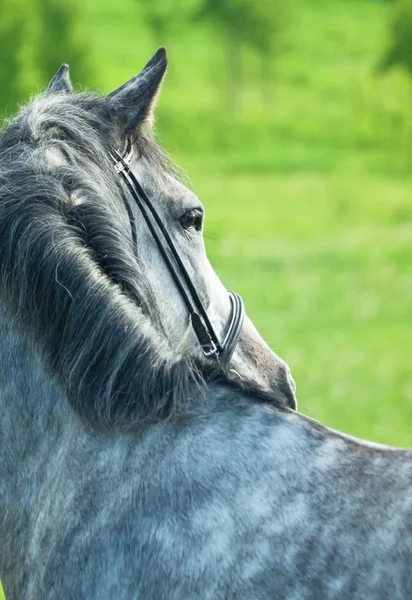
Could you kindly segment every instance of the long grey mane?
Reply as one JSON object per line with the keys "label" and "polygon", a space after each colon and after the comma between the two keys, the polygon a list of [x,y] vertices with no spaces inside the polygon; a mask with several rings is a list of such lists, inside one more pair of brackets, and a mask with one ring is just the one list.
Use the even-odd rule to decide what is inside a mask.
{"label": "long grey mane", "polygon": [[[131,237],[124,234],[130,226],[122,199],[122,192],[109,159],[109,146],[119,147],[120,140],[113,139],[113,128],[98,116],[103,99],[87,94],[54,94],[38,97],[5,128],[0,143],[0,280],[2,298],[17,327],[35,342],[46,366],[57,380],[74,409],[94,426],[107,429],[128,430],[139,424],[164,420],[183,410],[190,399],[193,386],[201,386],[207,378],[224,380],[222,374],[204,364],[198,365],[181,356],[175,357],[162,334],[160,323],[151,307],[155,304],[131,244]],[[168,169],[167,161],[149,133],[141,129],[136,140],[141,152],[160,170]],[[56,166],[50,158],[50,151],[62,153],[68,160]]]}
{"label": "long grey mane", "polygon": [[[107,139],[116,147],[119,141],[110,138],[110,131],[98,117],[99,98],[86,95],[54,95],[39,97],[4,130],[0,145],[0,276],[1,294],[17,325],[32,337],[74,408],[83,416],[103,427],[131,428],[138,422],[168,418],[177,410],[188,389],[199,377],[194,368],[182,368],[182,358],[175,359],[159,331],[156,315],[151,312],[152,298],[125,232],[130,227],[122,203],[121,191],[109,163]],[[161,155],[147,135],[139,137],[148,156],[160,163]],[[59,166],[51,164],[47,154],[59,150],[69,161]],[[72,198],[82,199],[78,205]]]}

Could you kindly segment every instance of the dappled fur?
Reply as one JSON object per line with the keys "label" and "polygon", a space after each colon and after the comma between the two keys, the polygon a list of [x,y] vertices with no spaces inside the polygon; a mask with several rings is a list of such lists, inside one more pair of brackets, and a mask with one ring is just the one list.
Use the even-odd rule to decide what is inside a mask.
{"label": "dappled fur", "polygon": [[[4,129],[0,145],[0,287],[3,302],[15,319],[16,325],[36,341],[45,361],[75,410],[92,424],[102,428],[122,430],[131,429],[140,423],[168,419],[188,406],[193,386],[200,390],[206,378],[225,380],[223,373],[204,362],[197,364],[173,353],[165,340],[160,322],[152,308],[155,304],[131,243],[130,226],[122,197],[122,190],[109,159],[110,146],[120,148],[123,142],[114,135],[115,127],[99,116],[102,99],[88,94],[71,95],[53,94],[37,98]],[[171,169],[170,165],[147,130],[140,128],[134,134],[137,148],[155,167],[160,174]],[[68,162],[59,166],[50,161],[49,150],[62,152]],[[267,400],[270,396],[259,392],[258,397]],[[269,399],[276,404],[276,395]],[[72,198],[82,200],[78,205]]]}

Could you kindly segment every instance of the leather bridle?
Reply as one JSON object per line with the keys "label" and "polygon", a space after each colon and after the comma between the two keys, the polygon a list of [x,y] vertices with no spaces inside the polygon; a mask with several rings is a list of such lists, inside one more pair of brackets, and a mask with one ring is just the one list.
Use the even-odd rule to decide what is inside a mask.
{"label": "leather bridle", "polygon": [[[223,341],[219,341],[200,298],[176,248],[167,230],[152,203],[129,167],[133,153],[133,148],[130,142],[124,155],[113,149],[110,154],[115,170],[119,174],[137,205],[180,293],[190,315],[191,323],[205,357],[216,360],[222,368],[229,370],[229,364],[236,347],[243,326],[245,311],[243,300],[237,293],[228,291],[231,304],[231,314],[229,324]],[[136,224],[129,198],[125,194],[124,199],[131,225],[133,242],[135,251],[137,247],[137,233]],[[234,374],[238,375],[235,371],[231,370]],[[166,243],[162,243],[162,238]]]}

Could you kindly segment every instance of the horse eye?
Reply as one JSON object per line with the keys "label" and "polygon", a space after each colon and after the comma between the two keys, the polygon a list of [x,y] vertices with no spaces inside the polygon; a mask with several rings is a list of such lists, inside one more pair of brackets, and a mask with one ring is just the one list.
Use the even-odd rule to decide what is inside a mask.
{"label": "horse eye", "polygon": [[197,231],[201,231],[202,227],[203,219],[203,215],[200,209],[191,209],[183,214],[180,218],[179,221],[182,227],[187,230],[191,229],[195,229]]}

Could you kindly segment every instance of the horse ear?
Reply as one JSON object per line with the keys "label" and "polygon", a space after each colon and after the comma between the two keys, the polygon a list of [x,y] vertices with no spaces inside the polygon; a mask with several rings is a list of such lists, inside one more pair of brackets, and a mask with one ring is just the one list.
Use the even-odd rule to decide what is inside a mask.
{"label": "horse ear", "polygon": [[47,89],[47,94],[52,93],[73,93],[73,88],[70,80],[69,71],[69,67],[67,64],[63,64],[59,69],[56,74],[51,81]]}
{"label": "horse ear", "polygon": [[108,95],[106,99],[109,105],[109,110],[114,111],[117,115],[119,121],[124,129],[122,133],[127,135],[136,128],[139,123],[145,122],[152,126],[153,122],[154,110],[162,82],[166,72],[167,64],[166,50],[162,46],[155,54],[139,74],[117,89]]}

